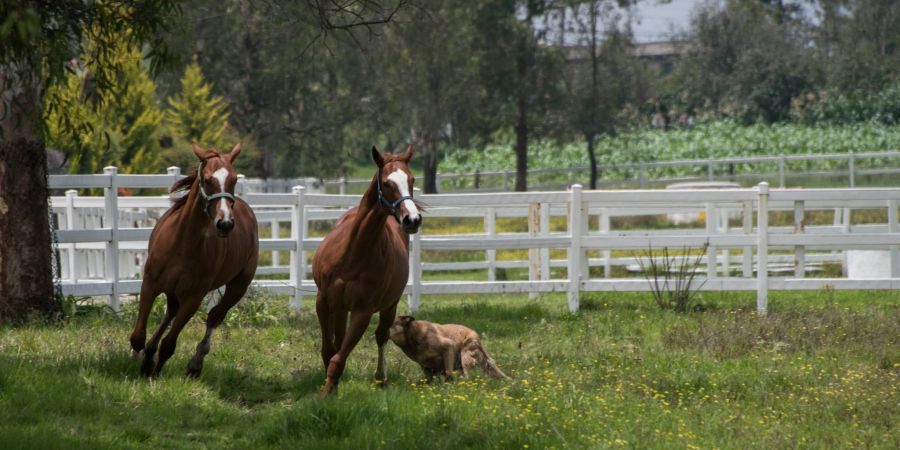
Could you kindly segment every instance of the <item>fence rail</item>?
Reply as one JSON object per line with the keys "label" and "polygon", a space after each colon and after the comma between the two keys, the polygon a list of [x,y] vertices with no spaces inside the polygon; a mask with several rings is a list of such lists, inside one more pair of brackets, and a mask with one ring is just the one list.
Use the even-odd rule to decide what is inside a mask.
{"label": "fence rail", "polygon": [[[892,150],[877,152],[854,152],[805,155],[779,155],[658,161],[597,165],[602,178],[598,182],[598,187],[636,189],[659,188],[671,183],[690,181],[728,181],[754,184],[764,179],[782,188],[802,184],[801,180],[816,177],[839,178],[847,187],[856,187],[860,177],[867,177],[900,174],[900,151]],[[437,184],[439,192],[465,192],[476,191],[491,192],[512,190],[515,179],[514,170],[438,174]],[[528,169],[529,185],[533,189],[563,189],[573,184],[587,181],[590,171],[589,166],[569,166],[571,167]],[[333,179],[315,183],[308,178],[291,180],[273,179],[271,191],[289,184],[341,193],[360,193],[372,179]],[[791,168],[807,163],[822,164],[826,162],[839,167],[832,169]],[[266,181],[254,179],[259,191],[265,191]],[[884,167],[884,160],[896,160],[895,167]],[[685,172],[679,175],[669,172]]]}
{"label": "fence rail", "polygon": [[[634,265],[636,256],[622,256],[621,251],[706,246],[705,276],[694,280],[702,290],[756,291],[759,312],[766,313],[768,290],[851,289],[892,289],[900,287],[900,229],[897,212],[900,189],[880,188],[829,189],[770,189],[765,182],[753,188],[710,190],[646,190],[584,191],[577,183],[568,192],[541,192],[415,195],[430,206],[428,217],[482,218],[484,233],[455,235],[417,234],[411,237],[411,274],[407,290],[411,311],[419,307],[421,295],[437,294],[527,292],[566,292],[570,310],[578,310],[581,291],[648,291],[651,285],[642,278],[613,278],[612,267]],[[118,187],[165,188],[182,176],[172,167],[166,175],[119,175],[115,167],[107,167],[102,175],[50,176],[50,189],[104,188],[104,197],[78,196],[75,190],[52,199],[62,271],[61,285],[64,296],[110,296],[110,306],[118,310],[120,295],[138,293],[141,287],[139,277],[152,225],[170,203],[165,196],[119,197]],[[298,185],[290,194],[243,193],[243,198],[254,208],[261,226],[272,232],[260,241],[260,252],[272,252],[271,265],[259,267],[258,276],[287,275],[287,279],[256,279],[256,286],[291,296],[291,305],[299,310],[304,298],[315,293],[316,286],[308,277],[308,252],[315,250],[322,239],[308,236],[311,223],[333,220],[360,201],[357,195],[312,194]],[[888,250],[890,274],[873,279],[814,278],[806,276],[826,262],[845,265],[849,249]],[[618,217],[687,213],[703,228],[615,229],[613,225]],[[423,281],[423,270],[482,270],[487,269],[487,281]],[[432,251],[484,251],[485,260],[452,263],[422,261]],[[851,225],[850,215],[854,209],[887,209],[886,222]],[[527,218],[528,232],[497,233],[497,220],[510,217]],[[528,280],[512,281],[497,280],[498,269],[528,268]],[[809,211],[827,210],[834,214],[831,225],[807,225]],[[527,260],[499,261],[497,251],[529,249]],[[793,215],[793,226],[769,226],[771,212],[786,212]],[[551,259],[551,249],[565,250],[566,259]],[[551,219],[565,223],[565,230],[551,230]],[[602,268],[602,277],[592,277],[590,267]],[[287,265],[282,264],[284,252],[290,255]],[[290,231],[289,237],[281,237],[281,230]],[[240,179],[237,193],[244,190]]]}

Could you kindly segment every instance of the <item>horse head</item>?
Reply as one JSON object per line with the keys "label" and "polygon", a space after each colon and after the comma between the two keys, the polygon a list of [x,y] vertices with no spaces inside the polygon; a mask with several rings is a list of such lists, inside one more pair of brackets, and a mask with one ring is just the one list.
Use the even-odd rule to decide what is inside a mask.
{"label": "horse head", "polygon": [[410,144],[405,152],[398,154],[381,154],[374,145],[372,149],[372,158],[378,168],[376,179],[378,185],[379,203],[398,219],[404,230],[410,234],[416,233],[421,225],[421,217],[419,210],[412,197],[413,187],[415,179],[410,170],[408,164],[413,154],[413,148]]}
{"label": "horse head", "polygon": [[195,154],[200,160],[197,176],[202,203],[205,213],[215,225],[219,237],[226,238],[234,226],[234,217],[232,208],[235,201],[234,192],[237,179],[237,175],[232,164],[241,151],[239,143],[229,153],[223,154],[217,149],[204,150],[193,142],[192,147]]}

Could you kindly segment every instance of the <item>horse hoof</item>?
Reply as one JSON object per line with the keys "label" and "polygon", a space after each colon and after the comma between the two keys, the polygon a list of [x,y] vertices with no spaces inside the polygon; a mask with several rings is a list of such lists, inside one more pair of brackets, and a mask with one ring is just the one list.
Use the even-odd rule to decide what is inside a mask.
{"label": "horse hoof", "polygon": [[190,378],[195,378],[193,379],[199,378],[200,375],[202,370],[202,366],[200,367],[194,367],[190,365],[189,365],[186,370],[186,375]]}
{"label": "horse hoof", "polygon": [[387,379],[381,380],[376,379],[375,382],[375,383],[378,387],[382,389],[386,389],[388,387],[388,383]]}

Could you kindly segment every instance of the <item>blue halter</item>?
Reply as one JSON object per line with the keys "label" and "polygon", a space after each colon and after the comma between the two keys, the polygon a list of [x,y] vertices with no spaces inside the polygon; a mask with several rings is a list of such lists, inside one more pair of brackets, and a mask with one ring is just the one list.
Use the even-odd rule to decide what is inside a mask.
{"label": "blue halter", "polygon": [[202,169],[202,163],[198,167],[198,179],[199,189],[203,202],[203,208],[206,215],[212,220],[215,218],[209,213],[208,205],[212,201],[219,198],[225,198],[229,200],[233,203],[236,201],[234,195],[225,191],[218,192],[208,196],[203,186]]}
{"label": "blue halter", "polygon": [[379,168],[376,175],[377,187],[378,194],[380,203],[386,206],[390,209],[391,214],[396,214],[397,207],[402,201],[407,200],[413,200],[413,196],[402,196],[393,202],[386,199],[383,194],[382,185],[380,178],[381,169]]}

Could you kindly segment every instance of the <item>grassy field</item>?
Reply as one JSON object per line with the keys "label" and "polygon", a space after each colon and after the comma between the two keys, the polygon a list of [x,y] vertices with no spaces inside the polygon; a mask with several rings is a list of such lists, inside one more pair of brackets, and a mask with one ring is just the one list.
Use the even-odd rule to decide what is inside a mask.
{"label": "grassy field", "polygon": [[372,382],[376,352],[371,330],[351,357],[338,397],[324,400],[317,395],[324,377],[318,354],[318,326],[308,302],[301,317],[290,317],[283,300],[256,296],[241,304],[214,339],[204,373],[196,380],[183,377],[184,368],[203,332],[202,313],[188,325],[172,360],[159,380],[142,379],[126,343],[135,312],[127,304],[120,320],[88,307],[62,325],[35,325],[0,329],[0,448],[201,448],[588,448],[899,448],[900,440],[900,294],[893,292],[772,293],[769,317],[755,316],[751,294],[702,293],[702,311],[682,315],[660,310],[643,294],[585,295],[580,314],[569,314],[562,296],[549,295],[532,302],[520,295],[494,296],[425,297],[418,318],[467,324],[481,332],[486,346],[513,381],[505,382],[482,378],[450,383],[423,384],[418,367],[391,345],[388,354],[389,387],[381,389]]}

